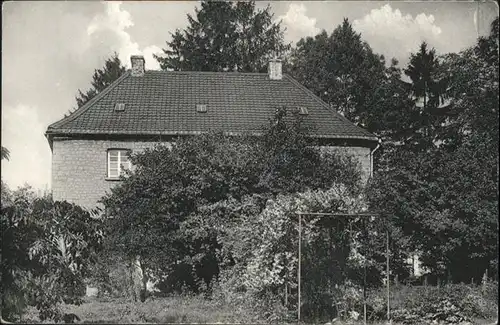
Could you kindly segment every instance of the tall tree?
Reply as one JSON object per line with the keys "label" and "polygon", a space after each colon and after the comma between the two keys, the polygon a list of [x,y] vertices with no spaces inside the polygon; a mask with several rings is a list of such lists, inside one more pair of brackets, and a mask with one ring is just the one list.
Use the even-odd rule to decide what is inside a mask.
{"label": "tall tree", "polygon": [[[406,143],[384,157],[388,168],[380,170],[370,191],[370,200],[373,206],[380,209],[391,218],[393,227],[400,230],[402,242],[406,238],[408,249],[419,251],[423,261],[433,272],[448,276],[455,281],[470,281],[471,277],[478,280],[487,268],[490,274],[496,274],[498,262],[498,160],[499,89],[498,60],[492,60],[488,54],[499,48],[495,37],[495,24],[490,36],[479,40],[477,45],[459,53],[442,56],[440,64],[429,75],[449,79],[447,91],[448,108],[444,113],[444,123],[436,124],[432,130],[441,142],[440,145],[427,146],[426,151],[413,150],[411,143]],[[430,127],[420,122],[418,127]]]}
{"label": "tall tree", "polygon": [[288,68],[292,76],[352,121],[365,126],[369,125],[369,111],[371,106],[376,100],[375,93],[385,76],[385,60],[382,56],[375,54],[367,43],[363,41],[360,34],[355,32],[347,18],[329,35],[325,30],[314,37],[303,38],[297,44],[290,57],[290,64]]}
{"label": "tall tree", "polygon": [[122,65],[117,53],[115,52],[112,56],[105,61],[103,68],[95,70],[92,79],[91,84],[91,88],[85,92],[78,90],[78,94],[75,98],[77,103],[78,108],[82,107],[86,103],[106,88],[117,79],[126,71],[126,67]]}
{"label": "tall tree", "polygon": [[290,47],[284,42],[283,31],[280,23],[275,23],[269,6],[261,10],[256,10],[254,1],[246,2],[203,1],[200,8],[196,8],[195,13],[196,17],[187,14],[189,26],[172,34],[172,40],[167,43],[168,48],[163,50],[165,56],[155,56],[163,70],[188,71],[220,71],[261,72],[266,70],[269,59],[276,56],[280,58]]}
{"label": "tall tree", "polygon": [[421,138],[417,142],[417,147],[424,150],[433,144],[435,140],[435,131],[440,127],[446,113],[447,105],[443,105],[448,85],[448,76],[438,75],[439,69],[439,62],[434,48],[429,50],[426,41],[420,45],[419,51],[415,54],[411,54],[410,61],[404,72],[412,81],[408,84],[412,92],[413,96],[417,101],[417,106],[420,113],[418,120],[420,123],[420,128],[415,130]]}
{"label": "tall tree", "polygon": [[488,141],[493,141],[492,145],[498,145],[498,121],[498,104],[499,100],[498,93],[498,71],[499,67],[498,46],[498,16],[491,25],[491,32],[489,36],[480,38],[475,46],[458,53],[447,54],[440,57],[439,74],[448,77],[448,87],[447,94],[449,105],[446,115],[445,123],[439,129],[438,138],[450,150],[454,150],[472,136],[479,136]]}
{"label": "tall tree", "polygon": [[479,40],[477,45],[475,49],[476,53],[489,63],[489,64],[494,65],[498,65],[499,59],[499,17],[497,16],[491,24],[490,35],[486,37],[481,37]]}

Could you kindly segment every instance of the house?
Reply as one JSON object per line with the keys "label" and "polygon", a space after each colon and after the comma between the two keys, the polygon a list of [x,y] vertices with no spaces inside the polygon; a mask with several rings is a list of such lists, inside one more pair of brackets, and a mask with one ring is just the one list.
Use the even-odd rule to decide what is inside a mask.
{"label": "house", "polygon": [[295,80],[282,72],[280,60],[270,60],[268,73],[198,72],[145,71],[145,62],[143,56],[131,56],[131,68],[106,89],[72,114],[50,125],[45,134],[52,151],[52,191],[54,200],[66,200],[88,208],[95,207],[99,199],[119,181],[120,169],[130,164],[127,158],[127,151],[136,152],[155,145],[158,141],[170,143],[180,136],[195,135],[212,130],[225,132],[230,135],[244,131],[258,134],[280,106],[295,110],[304,116],[304,123],[315,130],[312,136],[320,139],[323,146],[335,150],[344,150],[356,156],[360,160],[365,180],[371,175],[373,167],[372,153],[378,147],[378,138],[349,121]]}

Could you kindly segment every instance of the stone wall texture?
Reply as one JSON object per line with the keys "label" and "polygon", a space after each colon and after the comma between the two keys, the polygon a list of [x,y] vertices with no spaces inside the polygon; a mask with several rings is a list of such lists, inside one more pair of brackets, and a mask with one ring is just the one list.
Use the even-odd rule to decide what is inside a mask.
{"label": "stone wall texture", "polygon": [[[54,200],[66,200],[86,208],[91,209],[97,206],[97,202],[114,186],[120,182],[116,180],[107,180],[107,149],[128,149],[135,153],[154,146],[157,142],[124,141],[106,140],[89,140],[55,139],[53,143],[52,166],[52,192]],[[323,147],[328,150],[336,150],[353,155],[359,160],[363,175],[365,183],[370,174],[371,168],[370,149],[363,147],[332,147]]]}
{"label": "stone wall texture", "polygon": [[53,144],[52,163],[52,193],[54,200],[65,200],[90,209],[96,207],[98,201],[110,190],[112,186],[116,185],[119,181],[115,180],[107,180],[107,153],[108,149],[129,149],[133,152],[138,152],[148,148],[152,148],[157,142],[116,141],[110,140],[54,140]]}

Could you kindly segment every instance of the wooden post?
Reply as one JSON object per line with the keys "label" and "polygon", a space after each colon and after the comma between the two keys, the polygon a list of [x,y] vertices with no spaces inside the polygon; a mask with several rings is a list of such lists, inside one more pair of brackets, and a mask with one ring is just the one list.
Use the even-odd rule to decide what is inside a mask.
{"label": "wooden post", "polygon": [[386,272],[387,300],[387,320],[390,321],[390,274],[389,245],[389,232],[387,228],[386,231]]}
{"label": "wooden post", "polygon": [[333,274],[333,269],[334,269],[332,261],[333,261],[334,251],[333,247],[334,247],[333,235],[333,231],[332,227],[329,227],[328,232],[329,230],[329,246],[328,244],[329,249],[329,253],[328,274],[328,283],[329,297],[333,297],[333,287],[334,283]]}
{"label": "wooden post", "polygon": [[367,315],[366,296],[366,255],[365,257],[364,266],[363,285],[363,313],[364,325],[368,324],[367,323]]}
{"label": "wooden post", "polygon": [[[324,217],[329,216],[341,216],[349,218],[353,217],[362,218],[366,217],[379,216],[378,213],[360,213],[356,214],[336,213],[321,213],[312,212],[308,213],[297,213],[299,225],[298,230],[298,268],[297,272],[298,292],[298,297],[297,316],[299,324],[301,320],[301,244],[302,222],[302,214],[306,215],[312,215]],[[366,260],[364,266],[364,307],[365,311],[364,313],[365,325],[367,320],[366,305]]]}
{"label": "wooden post", "polygon": [[298,216],[299,221],[298,234],[298,276],[297,274],[298,280],[298,308],[297,312],[298,316],[298,323],[300,323],[301,315],[301,222],[302,218],[300,213]]}
{"label": "wooden post", "polygon": [[367,321],[367,317],[366,296],[366,271],[367,251],[367,237],[366,224],[365,219],[362,220],[364,237],[363,240],[364,240],[363,247],[364,252],[363,271],[363,313],[364,325],[366,325]]}
{"label": "wooden post", "polygon": [[287,281],[285,281],[285,298],[284,296],[285,302],[285,308],[288,308],[288,290]]}

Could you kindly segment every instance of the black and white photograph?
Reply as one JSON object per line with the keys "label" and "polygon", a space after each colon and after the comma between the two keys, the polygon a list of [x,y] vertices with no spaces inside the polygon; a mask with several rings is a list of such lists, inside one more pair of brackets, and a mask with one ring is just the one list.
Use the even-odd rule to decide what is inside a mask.
{"label": "black and white photograph", "polygon": [[16,1],[2,2],[1,183],[1,323],[214,324],[423,325],[498,325],[499,189],[499,4],[493,0],[417,1]]}

